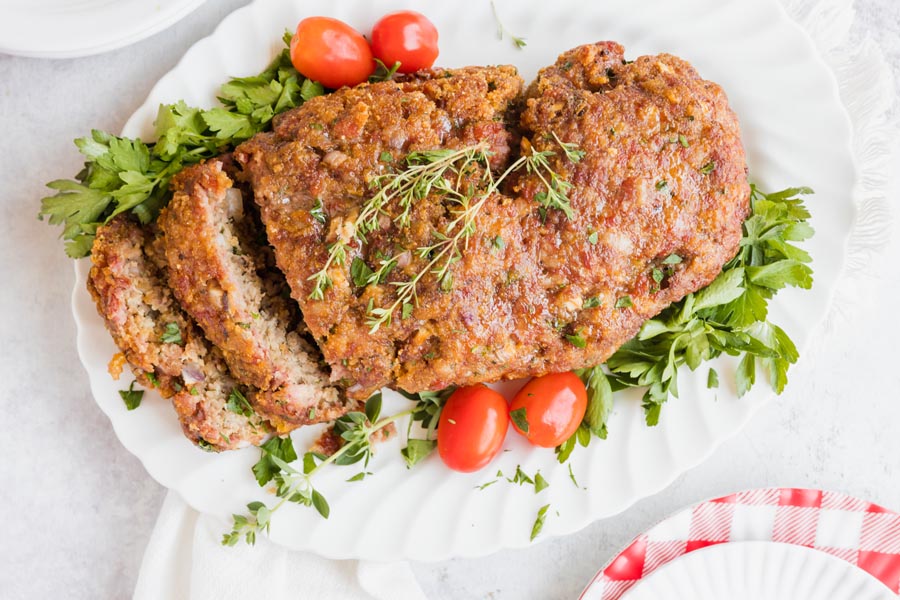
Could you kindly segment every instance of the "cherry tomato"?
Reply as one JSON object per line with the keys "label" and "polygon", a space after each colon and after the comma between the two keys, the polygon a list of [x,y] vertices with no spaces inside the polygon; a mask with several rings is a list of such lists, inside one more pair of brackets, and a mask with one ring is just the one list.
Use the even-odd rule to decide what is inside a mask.
{"label": "cherry tomato", "polygon": [[438,32],[434,25],[422,14],[412,11],[401,11],[387,15],[376,23],[371,34],[373,52],[388,68],[392,67],[398,60],[401,64],[398,70],[402,73],[411,73],[431,67],[438,55]]}
{"label": "cherry tomato", "polygon": [[375,65],[369,44],[362,35],[344,22],[328,17],[310,17],[300,21],[290,44],[291,59],[294,66],[303,76],[316,81],[329,88],[338,88],[344,86],[351,86],[365,82],[374,71]]}
{"label": "cherry tomato", "polygon": [[526,433],[516,423],[516,415],[511,415],[515,429],[535,445],[548,448],[558,446],[574,434],[583,419],[587,406],[587,395],[585,387],[580,378],[570,371],[565,373],[549,374],[531,379],[515,396],[510,406],[510,412],[525,409],[525,420],[528,426]]}
{"label": "cherry tomato", "polygon": [[484,467],[499,453],[508,429],[508,407],[505,398],[497,392],[479,383],[479,385],[458,388],[448,399],[442,411],[438,426],[437,446],[440,455],[446,465],[453,470],[464,472],[476,471]]}

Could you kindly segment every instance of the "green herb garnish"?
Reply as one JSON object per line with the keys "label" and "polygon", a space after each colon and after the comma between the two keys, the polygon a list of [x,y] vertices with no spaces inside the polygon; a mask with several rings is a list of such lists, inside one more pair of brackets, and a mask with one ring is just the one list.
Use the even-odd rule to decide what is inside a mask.
{"label": "green herb garnish", "polygon": [[160,337],[160,341],[167,343],[182,344],[183,342],[180,329],[176,323],[171,322],[166,324],[164,332]]}
{"label": "green herb garnish", "polygon": [[538,512],[534,523],[532,529],[530,537],[530,541],[533,541],[541,532],[544,526],[547,512],[550,506],[548,503],[540,508]]}
{"label": "green herb garnish", "polygon": [[254,414],[254,410],[245,396],[239,388],[235,387],[230,392],[227,400],[226,407],[229,411],[246,417],[250,417]]}
{"label": "green herb garnish", "polygon": [[129,390],[121,390],[118,392],[126,407],[130,411],[135,409],[141,405],[144,392],[143,390],[134,390],[134,381],[132,381],[128,389]]}
{"label": "green herb garnish", "polygon": [[505,35],[509,37],[515,46],[519,49],[523,49],[527,44],[524,37],[518,37],[512,34],[507,30],[505,28],[500,19],[495,5],[494,0],[491,0],[491,6],[494,18],[497,25],[497,31],[498,39],[502,40]]}
{"label": "green herb garnish", "polygon": [[525,407],[523,407],[509,412],[511,419],[518,429],[527,434],[529,431],[529,424],[527,418],[527,412]]}
{"label": "green herb garnish", "polygon": [[[186,166],[219,155],[255,134],[269,128],[273,116],[325,92],[322,86],[299,75],[291,64],[289,50],[285,48],[264,72],[256,76],[232,79],[221,87],[218,96],[222,106],[206,110],[187,106],[184,102],[160,106],[155,123],[157,141],[151,144],[94,130],[86,137],[74,141],[86,160],[84,168],[73,180],[57,180],[46,184],[57,194],[43,198],[39,218],[47,217],[52,225],[62,225],[67,254],[74,259],[86,256],[90,251],[97,227],[121,213],[131,212],[144,224],[152,222],[171,196],[168,187],[172,177]],[[285,43],[289,45],[290,35],[285,35]]]}

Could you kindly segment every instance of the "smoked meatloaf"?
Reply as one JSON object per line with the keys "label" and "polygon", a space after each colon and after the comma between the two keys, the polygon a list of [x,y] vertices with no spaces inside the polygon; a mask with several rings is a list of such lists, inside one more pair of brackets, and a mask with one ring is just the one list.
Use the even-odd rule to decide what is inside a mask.
{"label": "smoked meatloaf", "polygon": [[[332,369],[332,380],[345,382],[350,396],[362,399],[385,385],[411,392],[557,372],[601,363],[661,309],[711,282],[738,249],[742,222],[749,210],[749,189],[738,121],[720,87],[699,77],[689,63],[670,55],[646,56],[627,63],[621,45],[608,42],[574,48],[543,70],[522,98],[518,76],[509,67],[426,71],[409,80],[348,88],[312,100],[277,119],[273,132],[260,134],[236,148],[235,155],[259,205],[270,243],[313,336]],[[410,152],[440,148],[463,148],[478,145],[490,149],[490,167],[498,174],[520,154],[549,150],[549,166],[570,185],[571,216],[538,202],[548,190],[539,173],[520,171],[507,179],[499,192],[488,197],[474,221],[474,231],[445,279],[425,274],[417,285],[416,302],[372,331],[372,309],[394,306],[399,286],[427,268],[429,253],[420,251],[444,235],[455,212],[447,194],[432,193],[414,203],[408,226],[398,223],[398,202],[383,206],[376,231],[366,233],[364,242],[353,235],[356,219],[374,193],[373,179],[403,166]],[[388,257],[397,263],[386,278],[373,282],[354,281],[351,265],[361,259],[372,272]],[[347,247],[347,257],[329,262],[330,248],[337,242]],[[315,274],[326,268],[329,284],[317,296]],[[565,156],[563,142],[585,153],[576,163]],[[652,278],[669,258],[662,281]]]}
{"label": "smoked meatloaf", "polygon": [[[234,449],[305,424],[333,420],[385,385],[412,392],[558,372],[602,363],[650,317],[713,280],[737,250],[750,195],[738,122],[720,86],[702,79],[686,61],[664,54],[625,61],[622,46],[606,41],[566,51],[526,88],[513,66],[436,69],[329,93],[275,118],[274,129],[243,142],[233,154],[187,168],[173,182],[173,198],[155,225],[141,226],[120,215],[98,230],[88,285],[102,317],[139,381],[172,398],[187,436],[208,449]],[[361,234],[356,222],[384,181],[404,173],[429,151],[479,152],[467,169],[416,196],[405,218],[398,202],[388,202],[375,212],[372,229]],[[479,207],[441,278],[428,265],[433,253],[467,203]],[[373,313],[394,305],[404,284],[416,279],[415,296],[374,326]],[[545,167],[509,168],[538,155],[545,157]],[[563,191],[567,206],[547,204],[548,192]],[[248,403],[235,402],[235,389]]]}

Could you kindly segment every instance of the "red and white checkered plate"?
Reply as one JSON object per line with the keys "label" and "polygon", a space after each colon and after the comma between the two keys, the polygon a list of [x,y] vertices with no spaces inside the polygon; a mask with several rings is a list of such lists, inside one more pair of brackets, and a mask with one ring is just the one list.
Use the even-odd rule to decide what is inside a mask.
{"label": "red and white checkered plate", "polygon": [[619,600],[627,590],[661,566],[689,552],[716,544],[751,541],[770,541],[802,546],[828,553],[870,573],[895,593],[900,593],[900,514],[866,501],[836,492],[791,488],[768,488],[741,492],[697,504],[665,520],[637,538],[599,571],[581,595],[581,600]]}

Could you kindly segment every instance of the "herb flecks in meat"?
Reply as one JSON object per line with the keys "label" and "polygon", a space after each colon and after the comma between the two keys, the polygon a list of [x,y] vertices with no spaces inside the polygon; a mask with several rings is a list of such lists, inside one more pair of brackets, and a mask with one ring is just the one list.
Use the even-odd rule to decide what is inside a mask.
{"label": "herb flecks in meat", "polygon": [[[416,202],[435,193],[447,202],[451,219],[443,231],[434,231],[434,244],[417,248],[416,255],[427,262],[409,280],[392,282],[397,297],[388,307],[368,306],[366,320],[372,334],[391,321],[396,310],[418,304],[417,286],[426,275],[433,274],[444,290],[452,288],[451,266],[458,261],[475,231],[476,217],[484,204],[510,175],[522,169],[537,176],[547,189],[534,195],[541,207],[558,209],[571,219],[573,212],[567,195],[572,186],[552,169],[549,160],[556,152],[552,150],[532,151],[520,157],[496,177],[490,168],[491,152],[485,144],[460,149],[444,149],[414,152],[405,157],[405,170],[377,175],[371,183],[376,192],[363,206],[352,225],[352,231],[347,240],[339,239],[330,245],[328,258],[321,269],[308,278],[316,283],[308,298],[321,301],[332,282],[329,272],[330,267],[343,265],[354,244],[363,247],[367,241],[366,236],[379,228],[381,218],[388,214],[386,209],[395,203],[399,212],[392,220],[399,229],[409,227],[411,210]],[[374,272],[358,257],[351,272],[354,283],[358,286],[382,282],[397,260],[382,261],[380,271]],[[574,144],[563,142],[553,136],[568,161],[578,162],[584,155]]]}

